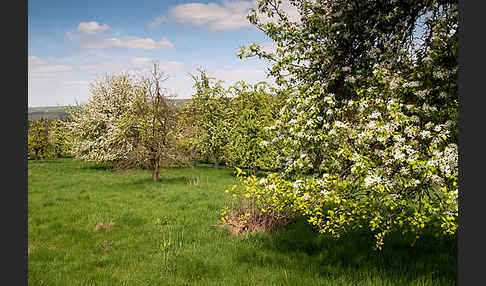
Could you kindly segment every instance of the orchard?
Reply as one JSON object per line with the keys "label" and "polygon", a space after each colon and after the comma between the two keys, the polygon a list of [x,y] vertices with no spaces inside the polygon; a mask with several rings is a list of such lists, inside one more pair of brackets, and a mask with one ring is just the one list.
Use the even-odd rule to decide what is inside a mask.
{"label": "orchard", "polygon": [[152,170],[152,182],[159,182],[159,167],[191,167],[197,162],[209,162],[216,168],[227,166],[236,170],[241,183],[229,188],[231,206],[221,211],[221,222],[232,225],[236,220],[240,228],[252,229],[261,217],[266,224],[303,216],[320,234],[341,237],[350,229],[367,228],[375,238],[377,250],[382,248],[390,232],[412,233],[416,240],[427,229],[444,236],[456,236],[458,225],[458,111],[457,74],[458,10],[456,1],[375,0],[353,1],[330,0],[326,1],[291,0],[299,15],[297,19],[287,16],[280,0],[258,0],[256,8],[247,16],[247,20],[273,41],[276,47],[273,53],[254,43],[238,51],[239,58],[257,57],[271,64],[270,73],[276,80],[274,84],[263,81],[252,85],[241,80],[225,89],[222,81],[211,77],[203,70],[192,76],[195,90],[190,101],[178,108],[163,87],[167,76],[155,61],[149,73],[137,76],[127,73],[107,74],[90,85],[90,102],[71,108],[69,121],[59,122],[34,121],[29,123],[28,152],[32,159],[73,156],[78,159],[100,163],[113,163],[116,168],[143,168]]}

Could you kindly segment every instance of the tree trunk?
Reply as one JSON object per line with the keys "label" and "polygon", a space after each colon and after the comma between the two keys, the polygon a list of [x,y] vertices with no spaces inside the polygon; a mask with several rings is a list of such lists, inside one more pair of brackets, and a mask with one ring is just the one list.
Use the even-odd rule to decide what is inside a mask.
{"label": "tree trunk", "polygon": [[216,154],[213,154],[214,166],[217,170],[219,167],[219,162],[218,158]]}
{"label": "tree trunk", "polygon": [[320,147],[316,147],[318,148],[315,154],[315,157],[312,163],[312,173],[318,173],[319,171],[319,167],[322,163],[323,159],[323,155],[320,149]]}
{"label": "tree trunk", "polygon": [[257,166],[253,167],[253,175],[256,176],[257,176],[259,169],[259,168],[260,167]]}
{"label": "tree trunk", "polygon": [[153,182],[157,182],[158,180],[158,172],[159,164],[158,160],[154,160],[153,165],[154,167],[152,177]]}

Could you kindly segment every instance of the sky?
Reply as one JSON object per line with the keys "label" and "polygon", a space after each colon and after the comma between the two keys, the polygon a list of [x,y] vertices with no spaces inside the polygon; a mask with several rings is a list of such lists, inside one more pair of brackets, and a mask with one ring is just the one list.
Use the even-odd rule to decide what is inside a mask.
{"label": "sky", "polygon": [[205,69],[210,76],[225,81],[225,87],[239,80],[255,83],[262,80],[273,81],[266,78],[268,63],[258,58],[240,59],[235,55],[242,45],[246,46],[254,42],[271,48],[273,43],[267,36],[249,23],[246,17],[250,8],[255,6],[255,0],[167,1],[140,1],[100,0],[92,1],[28,0],[28,107],[70,105],[89,102],[89,84],[106,73],[131,72],[148,70],[153,59],[159,61],[161,67],[170,77],[164,84],[170,94],[177,94],[178,98],[190,98],[193,93],[193,80],[189,73],[195,74],[198,68]]}

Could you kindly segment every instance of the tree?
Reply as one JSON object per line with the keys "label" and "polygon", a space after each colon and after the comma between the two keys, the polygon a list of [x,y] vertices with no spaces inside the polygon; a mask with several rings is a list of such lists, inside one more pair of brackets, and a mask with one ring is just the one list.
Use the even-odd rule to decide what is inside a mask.
{"label": "tree", "polygon": [[172,101],[169,101],[162,87],[162,83],[168,79],[167,75],[160,71],[158,62],[153,62],[153,67],[149,76],[145,76],[140,80],[141,84],[135,89],[136,96],[129,112],[120,118],[120,130],[134,148],[129,154],[127,159],[123,163],[124,167],[145,164],[152,172],[152,180],[156,183],[159,179],[159,167],[162,165],[170,166],[172,164],[185,164],[189,161],[184,150],[179,146],[177,137],[178,125],[178,112]]}
{"label": "tree", "polygon": [[226,95],[226,91],[221,85],[222,81],[216,81],[212,78],[208,77],[204,70],[200,70],[199,75],[193,75],[194,85],[196,92],[192,97],[191,101],[185,105],[183,113],[185,114],[186,124],[193,124],[196,128],[196,136],[194,144],[198,147],[202,155],[208,158],[213,162],[215,168],[219,168],[219,165],[224,159],[223,147],[228,143],[229,126],[228,117],[228,109],[230,105],[229,99]]}
{"label": "tree", "polygon": [[46,157],[48,152],[49,147],[48,136],[48,125],[47,121],[43,120],[38,120],[36,121],[29,121],[28,132],[28,152],[29,156],[33,157],[37,160],[40,158]]}
{"label": "tree", "polygon": [[67,157],[71,155],[71,147],[70,142],[71,142],[68,130],[67,129],[67,124],[65,121],[57,120],[53,120],[49,122],[49,133],[48,140],[51,147],[51,155],[56,158]]}
{"label": "tree", "polygon": [[118,168],[145,167],[152,170],[152,178],[154,182],[158,182],[159,169],[161,165],[169,166],[175,164],[187,163],[186,151],[179,146],[178,130],[180,129],[177,110],[164,94],[162,84],[168,77],[160,71],[158,63],[154,62],[150,75],[143,75],[138,78],[126,73],[107,75],[90,86],[90,90],[92,95],[88,103],[70,111],[72,120],[69,124],[70,132],[73,137],[73,149],[76,157],[97,162],[115,162]]}
{"label": "tree", "polygon": [[127,73],[122,73],[118,74],[107,74],[90,85],[89,89],[91,94],[88,103],[79,105],[67,111],[72,119],[68,124],[69,132],[72,136],[73,148],[73,154],[78,158],[90,161],[101,162],[119,162],[128,158],[128,153],[134,149],[133,142],[127,140],[120,128],[120,118],[130,112],[137,97],[136,91],[137,85],[133,77]]}
{"label": "tree", "polygon": [[[249,20],[276,42],[278,48],[275,54],[267,53],[255,44],[241,51],[241,57],[256,55],[273,61],[271,72],[283,90],[290,91],[287,101],[280,111],[281,120],[276,123],[277,136],[271,141],[286,146],[280,160],[284,165],[284,171],[261,181],[249,179],[246,189],[249,195],[261,198],[262,210],[277,213],[286,207],[306,216],[309,222],[322,232],[338,236],[349,228],[367,226],[375,233],[378,249],[382,246],[384,237],[391,231],[410,231],[418,236],[427,227],[437,227],[445,234],[456,234],[458,213],[457,160],[457,1],[337,1],[289,1],[299,9],[300,19],[294,23],[288,19],[276,0],[259,0],[257,10],[249,16]],[[302,175],[313,171],[314,177],[309,179]],[[266,14],[267,19],[262,20],[257,14]]]}
{"label": "tree", "polygon": [[229,88],[228,92],[232,95],[229,111],[230,130],[228,143],[225,147],[225,154],[229,165],[244,168],[251,168],[255,176],[260,168],[271,169],[276,169],[275,161],[277,150],[273,146],[269,144],[270,137],[270,133],[268,129],[272,124],[275,118],[275,99],[270,93],[268,84],[261,82],[252,86],[248,85],[244,81],[240,81]]}
{"label": "tree", "polygon": [[266,51],[256,44],[241,48],[240,57],[256,56],[269,60],[274,63],[270,71],[280,84],[308,84],[312,86],[317,82],[328,92],[336,94],[337,99],[357,97],[354,87],[364,87],[373,82],[373,69],[376,64],[385,65],[393,72],[403,72],[403,65],[408,66],[411,60],[420,61],[428,57],[431,52],[441,52],[443,59],[441,66],[452,72],[457,64],[457,58],[455,52],[457,48],[457,0],[438,0],[426,1],[406,0],[402,1],[388,0],[345,1],[335,0],[312,1],[308,0],[291,0],[287,2],[299,11],[299,19],[293,22],[286,14],[281,0],[259,0],[256,7],[248,17],[249,21],[273,40],[277,47],[274,53]]}

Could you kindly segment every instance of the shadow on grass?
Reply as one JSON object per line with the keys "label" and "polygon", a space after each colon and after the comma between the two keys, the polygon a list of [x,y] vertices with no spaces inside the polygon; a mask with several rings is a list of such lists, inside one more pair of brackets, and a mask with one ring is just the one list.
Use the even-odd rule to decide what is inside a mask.
{"label": "shadow on grass", "polygon": [[32,159],[28,159],[28,163],[43,164],[54,164],[65,163],[62,161],[58,159],[60,158],[50,158],[36,159],[30,158]]}
{"label": "shadow on grass", "polygon": [[100,163],[96,164],[94,163],[88,164],[90,163],[85,163],[82,167],[82,169],[89,170],[96,170],[111,171],[115,171],[116,169],[116,165],[115,164],[105,163]]}
{"label": "shadow on grass", "polygon": [[[280,228],[268,235],[256,235],[248,239],[255,239],[262,248],[278,254],[279,259],[270,261],[266,260],[260,260],[261,263],[279,267],[289,267],[289,259],[296,262],[291,268],[297,268],[304,275],[308,275],[310,269],[322,276],[336,276],[348,273],[358,276],[364,276],[378,273],[392,282],[396,279],[396,285],[413,281],[425,277],[429,280],[436,281],[436,285],[449,284],[457,284],[457,238],[436,237],[429,233],[425,234],[411,246],[414,238],[404,236],[399,233],[391,233],[385,240],[385,244],[382,251],[374,250],[375,240],[371,232],[364,230],[358,230],[349,232],[340,239],[334,239],[318,233],[304,219],[300,219],[285,228]],[[241,254],[239,258],[242,262],[251,263],[259,261]]]}
{"label": "shadow on grass", "polygon": [[151,175],[150,173],[146,178],[137,179],[135,180],[131,180],[130,183],[122,183],[122,185],[127,186],[147,185],[149,186],[154,184],[157,185],[177,185],[184,184],[182,185],[188,184],[188,182],[196,180],[196,178],[194,177],[181,176],[169,177],[159,176],[159,180],[155,184],[152,180]]}

